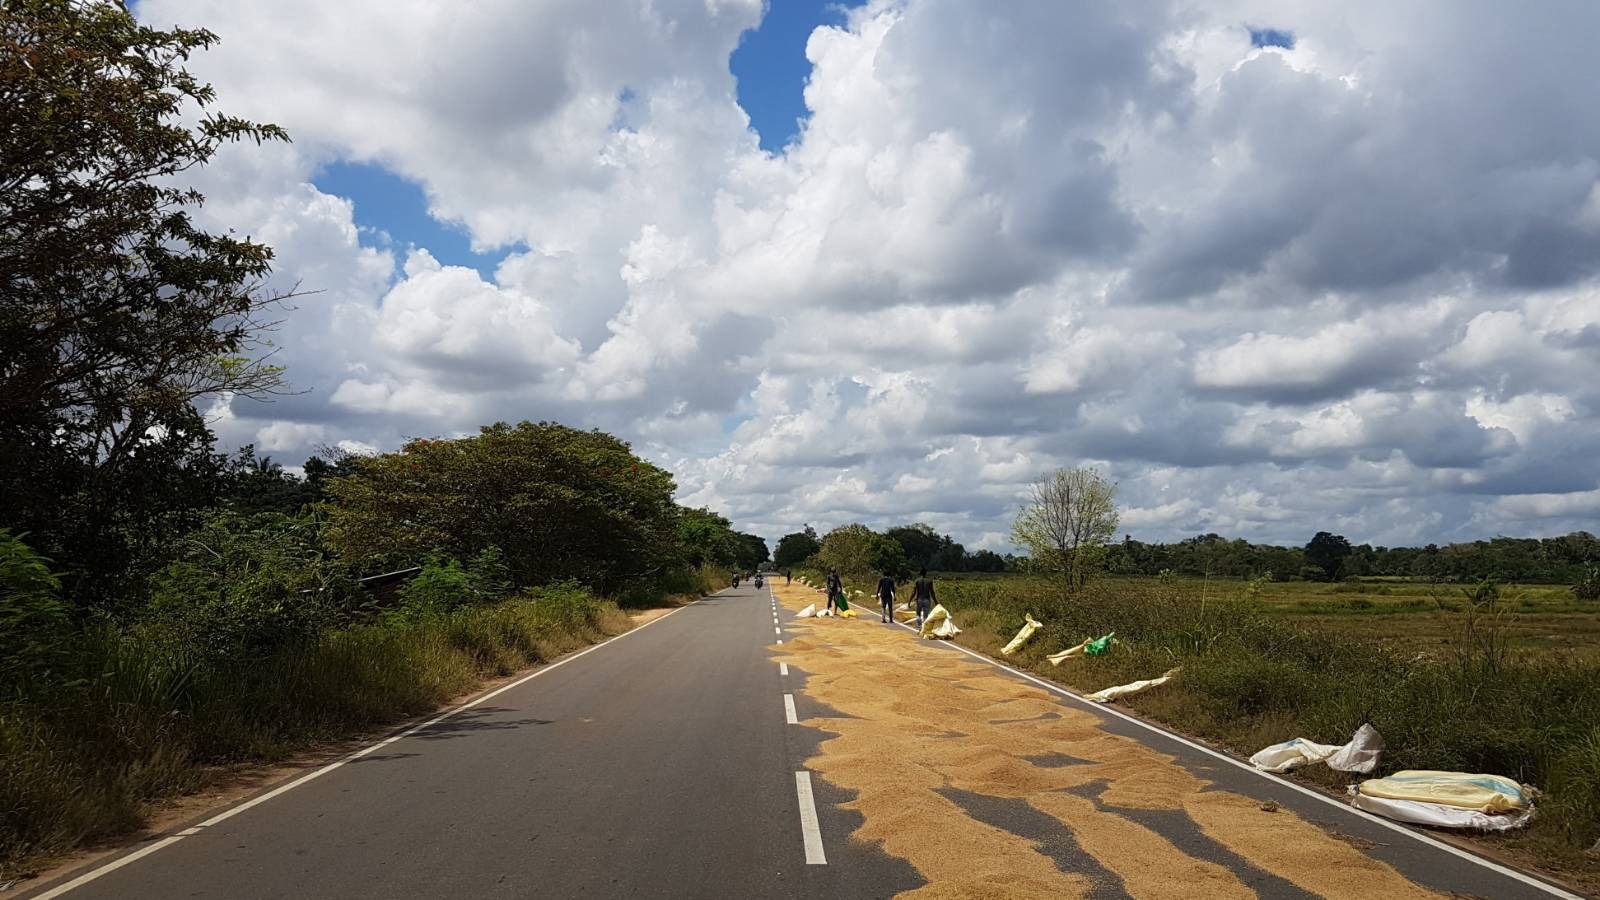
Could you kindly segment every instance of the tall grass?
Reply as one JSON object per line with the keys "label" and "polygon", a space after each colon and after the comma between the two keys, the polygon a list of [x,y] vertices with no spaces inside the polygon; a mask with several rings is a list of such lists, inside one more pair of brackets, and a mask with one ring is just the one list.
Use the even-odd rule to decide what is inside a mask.
{"label": "tall grass", "polygon": [[[949,581],[939,584],[940,597],[966,631],[962,640],[993,653],[1029,612],[1046,624],[1020,654],[1020,662],[1084,691],[1159,674],[1174,665],[1184,666],[1182,677],[1161,691],[1132,699],[1132,705],[1149,715],[1246,752],[1298,735],[1324,742],[1341,742],[1364,722],[1371,722],[1386,738],[1385,770],[1419,768],[1498,773],[1541,787],[1549,793],[1535,831],[1574,852],[1600,839],[1600,667],[1591,660],[1557,654],[1510,656],[1495,635],[1496,619],[1462,612],[1457,656],[1443,661],[1401,653],[1289,623],[1242,596],[1240,587],[1108,580],[1069,594],[1043,578],[983,582]],[[1114,629],[1121,643],[1106,657],[1070,660],[1056,669],[1043,656]]]}
{"label": "tall grass", "polygon": [[316,741],[425,712],[475,687],[483,677],[509,674],[627,629],[629,620],[610,602],[599,602],[580,589],[554,588],[495,604],[414,621],[367,624],[331,631],[258,659],[205,661],[175,643],[103,627],[86,633],[61,686],[46,695],[0,701],[0,881],[17,873],[29,859],[137,827],[148,800],[197,788],[208,764],[272,760]]}

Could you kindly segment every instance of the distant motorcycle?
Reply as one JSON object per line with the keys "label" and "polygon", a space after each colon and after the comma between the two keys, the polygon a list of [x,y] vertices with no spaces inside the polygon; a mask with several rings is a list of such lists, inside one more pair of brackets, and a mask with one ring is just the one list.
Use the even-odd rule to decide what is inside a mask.
{"label": "distant motorcycle", "polygon": [[763,587],[763,577],[758,574],[754,580],[754,584],[755,588],[759,589]]}

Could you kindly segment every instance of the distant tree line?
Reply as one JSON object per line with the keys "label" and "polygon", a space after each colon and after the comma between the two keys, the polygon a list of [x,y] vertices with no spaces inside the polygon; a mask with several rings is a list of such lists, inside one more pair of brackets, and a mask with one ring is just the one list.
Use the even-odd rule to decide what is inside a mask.
{"label": "distant tree line", "polygon": [[1016,556],[1004,556],[987,549],[969,551],[960,543],[923,522],[890,527],[881,533],[860,524],[843,525],[821,538],[811,526],[781,537],[773,556],[774,565],[780,570],[806,565],[838,569],[853,574],[886,571],[902,579],[924,568],[930,571],[999,573],[1016,568]]}
{"label": "distant tree line", "polygon": [[1144,543],[1129,536],[1107,548],[1106,570],[1115,574],[1157,575],[1165,571],[1189,576],[1256,577],[1268,573],[1279,579],[1298,577],[1314,580],[1335,580],[1353,577],[1398,577],[1468,582],[1486,578],[1529,583],[1576,583],[1583,580],[1590,568],[1600,564],[1600,539],[1581,530],[1553,539],[1497,537],[1487,540],[1417,547],[1392,547],[1350,543],[1345,537],[1321,531],[1303,547],[1257,544],[1210,533],[1171,543]]}
{"label": "distant tree line", "polygon": [[[1320,531],[1303,547],[1253,543],[1209,533],[1170,543],[1144,542],[1128,536],[1105,547],[1096,562],[1112,575],[1175,575],[1252,578],[1270,574],[1276,579],[1335,580],[1364,577],[1391,577],[1473,582],[1487,578],[1528,583],[1577,584],[1600,564],[1600,539],[1583,530],[1554,538],[1495,538],[1478,541],[1416,547],[1395,547],[1353,544],[1340,535]],[[898,574],[924,569],[941,572],[1030,572],[1040,568],[1029,556],[1003,555],[989,550],[968,551],[961,543],[921,522],[874,532],[859,524],[833,530],[835,543],[868,548],[847,556],[853,566],[859,559],[875,571],[884,568]],[[779,570],[824,562],[819,556],[827,539],[810,527],[782,536],[772,559]]]}

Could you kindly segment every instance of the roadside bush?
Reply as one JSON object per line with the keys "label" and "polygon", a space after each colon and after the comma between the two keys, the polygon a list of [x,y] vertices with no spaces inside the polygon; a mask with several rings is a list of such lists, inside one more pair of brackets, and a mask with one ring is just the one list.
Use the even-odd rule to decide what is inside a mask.
{"label": "roadside bush", "polygon": [[140,623],[149,635],[207,658],[260,657],[290,643],[309,639],[349,614],[359,592],[346,571],[327,556],[319,542],[319,523],[312,516],[289,516],[273,513],[246,515],[222,511],[180,541],[177,558],[152,576],[152,600]]}
{"label": "roadside bush", "polygon": [[435,554],[429,557],[420,571],[401,587],[398,593],[401,605],[389,615],[395,621],[417,620],[447,615],[460,608],[478,606],[504,599],[512,592],[510,577],[501,552],[496,547],[489,547],[479,553],[466,565],[455,559]]}
{"label": "roadside bush", "polygon": [[46,560],[7,530],[0,528],[0,697],[45,676],[60,658],[69,623],[66,608],[56,599],[61,584],[50,571]]}
{"label": "roadside bush", "polygon": [[1572,590],[1575,598],[1581,601],[1593,601],[1600,600],[1600,567],[1590,567],[1585,572],[1581,580],[1573,586]]}

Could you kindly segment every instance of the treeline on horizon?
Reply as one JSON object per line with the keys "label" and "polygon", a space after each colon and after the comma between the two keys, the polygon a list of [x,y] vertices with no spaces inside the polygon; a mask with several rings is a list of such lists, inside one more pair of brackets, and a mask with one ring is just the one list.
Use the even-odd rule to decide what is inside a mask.
{"label": "treeline on horizon", "polygon": [[[1547,539],[1499,537],[1493,539],[1415,547],[1394,547],[1353,544],[1340,535],[1320,531],[1303,547],[1253,543],[1209,533],[1170,543],[1140,541],[1128,536],[1099,550],[1099,569],[1110,575],[1254,578],[1269,576],[1275,580],[1337,580],[1357,578],[1401,578],[1428,581],[1465,582],[1492,579],[1503,582],[1574,584],[1584,581],[1600,562],[1600,540],[1585,530]],[[899,554],[881,548],[879,564],[898,575],[924,568],[934,572],[961,573],[1031,572],[1034,568],[1027,557],[984,550],[968,551],[962,544],[921,522],[875,532],[899,547]],[[774,552],[774,563],[780,570],[805,565],[822,549],[822,539],[810,528],[783,536]]]}

